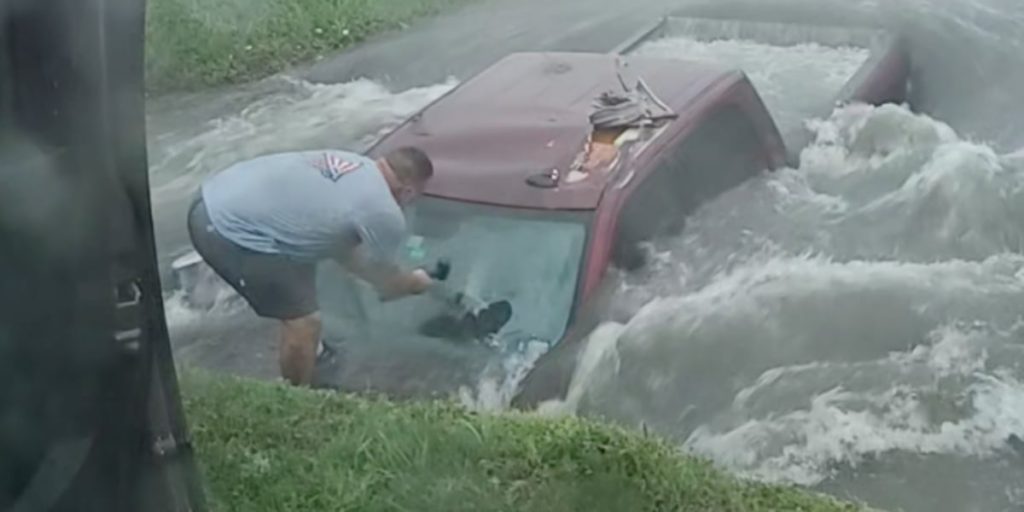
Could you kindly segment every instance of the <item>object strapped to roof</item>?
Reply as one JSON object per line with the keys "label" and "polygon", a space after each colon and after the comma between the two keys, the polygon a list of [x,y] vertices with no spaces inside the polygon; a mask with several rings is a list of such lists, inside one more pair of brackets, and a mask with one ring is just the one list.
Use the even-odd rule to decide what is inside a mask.
{"label": "object strapped to roof", "polygon": [[594,104],[594,109],[589,118],[591,124],[597,130],[602,130],[648,126],[660,120],[674,118],[678,115],[655,95],[642,78],[638,78],[635,88],[630,88],[625,82],[620,71],[616,70],[622,87],[622,91],[606,91],[597,98]]}
{"label": "object strapped to roof", "polygon": [[576,183],[587,179],[596,171],[613,167],[619,158],[618,140],[625,133],[635,129],[652,126],[662,120],[676,118],[677,114],[657,97],[642,78],[637,78],[635,86],[631,88],[623,77],[621,70],[623,66],[621,60],[616,60],[616,75],[622,90],[607,90],[595,98],[589,120],[592,128],[575,160],[564,173],[558,169],[551,169],[527,176],[526,180],[531,186],[539,188],[557,188],[563,179],[570,183]]}

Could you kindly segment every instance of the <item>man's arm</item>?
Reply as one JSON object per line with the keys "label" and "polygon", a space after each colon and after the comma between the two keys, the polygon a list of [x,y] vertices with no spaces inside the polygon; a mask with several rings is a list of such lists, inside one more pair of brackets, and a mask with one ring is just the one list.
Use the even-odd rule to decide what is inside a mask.
{"label": "man's arm", "polygon": [[404,272],[394,260],[405,237],[405,222],[403,216],[392,213],[370,213],[357,220],[356,227],[360,243],[350,254],[341,255],[341,264],[358,277],[372,284],[385,301],[424,292],[433,282],[426,272],[419,269]]}
{"label": "man's arm", "polygon": [[396,264],[390,261],[374,261],[367,256],[365,248],[361,245],[355,248],[351,253],[338,259],[343,266],[359,278],[373,285],[380,295],[381,301],[388,301],[410,295],[414,295],[422,293],[430,287],[432,280],[425,270],[419,269],[405,271]]}

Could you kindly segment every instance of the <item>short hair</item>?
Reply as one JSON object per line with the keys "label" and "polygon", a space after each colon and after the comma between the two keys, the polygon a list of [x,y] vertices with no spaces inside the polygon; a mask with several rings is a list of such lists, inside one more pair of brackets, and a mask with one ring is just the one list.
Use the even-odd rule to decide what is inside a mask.
{"label": "short hair", "polygon": [[411,146],[404,146],[391,151],[385,156],[385,161],[401,181],[406,182],[421,183],[425,182],[433,176],[433,166],[432,162],[428,156],[422,149]]}

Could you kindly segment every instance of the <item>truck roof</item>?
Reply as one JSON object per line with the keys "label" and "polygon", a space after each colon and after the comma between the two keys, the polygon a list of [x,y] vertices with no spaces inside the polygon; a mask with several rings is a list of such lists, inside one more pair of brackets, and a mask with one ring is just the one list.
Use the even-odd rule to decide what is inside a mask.
{"label": "truck roof", "polygon": [[[457,87],[410,118],[371,148],[370,155],[379,156],[399,146],[414,145],[424,149],[434,162],[435,174],[425,193],[429,195],[474,202],[539,209],[595,209],[609,177],[607,173],[548,189],[527,184],[527,177],[555,169],[565,172],[580,156],[593,129],[589,119],[595,101],[604,90],[622,91],[615,54],[522,52],[509,55]],[[622,76],[628,81],[642,78],[657,97],[683,119],[688,108],[714,84],[723,80],[741,80],[741,72],[700,63],[675,60],[630,58]]]}

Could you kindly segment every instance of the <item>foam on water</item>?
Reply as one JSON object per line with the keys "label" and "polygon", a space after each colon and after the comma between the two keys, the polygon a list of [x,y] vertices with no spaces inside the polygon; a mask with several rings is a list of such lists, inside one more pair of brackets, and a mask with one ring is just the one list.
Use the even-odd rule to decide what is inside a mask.
{"label": "foam on water", "polygon": [[[660,256],[643,274],[624,276],[616,311],[630,319],[595,332],[565,402],[544,405],[548,411],[599,416],[630,425],[645,425],[748,477],[841,489],[882,507],[898,504],[920,510],[958,510],[965,500],[991,510],[1018,503],[1024,486],[1006,466],[1017,458],[1007,439],[1024,435],[1024,341],[1019,304],[1024,303],[1024,256],[1018,253],[1024,233],[1024,175],[1013,162],[981,144],[960,140],[949,127],[896,106],[851,106],[813,124],[819,137],[804,153],[803,166],[766,175],[722,196],[693,215],[683,237],[658,242],[649,249]],[[1006,492],[971,487],[973,480],[943,482],[958,498],[937,504],[880,491],[881,483],[865,483],[868,474],[880,482],[926,472],[940,456],[945,471],[969,466],[978,479],[1005,484]]]}
{"label": "foam on water", "polygon": [[460,386],[458,393],[459,402],[470,409],[481,411],[499,411],[508,409],[520,384],[537,361],[541,357],[547,352],[548,347],[546,343],[540,341],[528,340],[525,345],[492,360],[484,367],[475,383],[470,386]]}
{"label": "foam on water", "polygon": [[[1024,347],[999,342],[998,336],[949,327],[935,330],[932,343],[875,360],[841,364],[814,363],[775,368],[762,374],[755,384],[740,391],[727,413],[718,422],[697,428],[685,442],[690,448],[746,475],[765,480],[814,485],[873,458],[899,451],[923,455],[941,454],[983,458],[1014,454],[1007,439],[1024,431],[1024,386],[1016,375],[1024,361]],[[1007,358],[997,362],[992,357]]]}
{"label": "foam on water", "polygon": [[225,285],[219,293],[213,306],[206,310],[193,307],[188,301],[184,291],[180,290],[175,290],[165,296],[164,303],[165,318],[169,328],[173,332],[183,328],[193,327],[198,323],[232,315],[239,313],[244,309],[245,305],[237,295]]}
{"label": "foam on water", "polygon": [[727,39],[711,41],[701,41],[686,37],[668,37],[647,42],[638,47],[631,55],[651,57],[685,59],[738,68],[747,74],[783,132],[796,128],[808,117],[830,109],[837,94],[868,56],[867,49],[852,47],[831,47],[813,43],[784,46],[772,45],[749,40]]}
{"label": "foam on water", "polygon": [[455,79],[440,84],[394,92],[377,82],[364,79],[338,84],[315,84],[288,77],[272,78],[273,91],[235,113],[213,119],[179,133],[165,133],[151,149],[152,169],[155,197],[176,200],[182,191],[190,192],[207,174],[217,171],[237,161],[272,152],[325,147],[340,147],[359,150],[370,144],[386,130],[396,125],[456,85]]}

